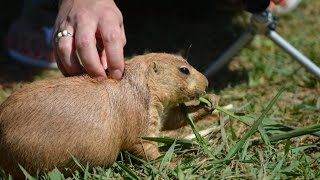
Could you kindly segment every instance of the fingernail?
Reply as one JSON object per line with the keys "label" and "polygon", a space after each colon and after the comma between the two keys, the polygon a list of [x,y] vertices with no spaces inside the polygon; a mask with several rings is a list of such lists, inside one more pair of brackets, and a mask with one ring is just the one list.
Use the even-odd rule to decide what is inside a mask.
{"label": "fingernail", "polygon": [[102,63],[104,70],[107,70],[108,68],[108,67],[107,63]]}
{"label": "fingernail", "polygon": [[94,78],[98,81],[101,81],[105,79],[105,77],[99,76],[100,77],[96,77]]}
{"label": "fingernail", "polygon": [[119,69],[114,69],[116,70],[112,70],[111,73],[111,78],[119,80],[122,78],[122,71]]}

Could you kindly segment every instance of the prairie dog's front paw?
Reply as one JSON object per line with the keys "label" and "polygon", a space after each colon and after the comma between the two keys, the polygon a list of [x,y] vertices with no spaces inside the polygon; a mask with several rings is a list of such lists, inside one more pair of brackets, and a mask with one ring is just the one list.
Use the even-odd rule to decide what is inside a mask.
{"label": "prairie dog's front paw", "polygon": [[209,101],[210,102],[210,106],[209,104],[206,104],[206,108],[210,111],[213,111],[215,108],[217,104],[218,106],[219,100],[219,98],[214,94],[206,94],[203,96],[201,97]]}

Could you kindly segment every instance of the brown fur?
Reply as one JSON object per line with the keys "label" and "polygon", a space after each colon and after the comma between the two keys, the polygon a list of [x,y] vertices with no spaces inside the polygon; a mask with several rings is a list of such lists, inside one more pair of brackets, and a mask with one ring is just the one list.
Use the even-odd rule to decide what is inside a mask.
{"label": "brown fur", "polygon": [[[186,124],[185,115],[178,104],[189,101],[194,97],[204,92],[208,84],[207,79],[192,67],[181,57],[162,53],[153,53],[148,55],[138,56],[127,62],[123,79],[119,81],[108,79],[97,81],[87,76],[71,77],[40,81],[27,85],[11,95],[0,107],[0,166],[15,177],[19,177],[21,173],[17,165],[21,164],[28,172],[35,173],[38,168],[41,172],[66,165],[72,154],[83,163],[88,163],[92,166],[103,165],[112,165],[121,150],[127,150],[138,156],[148,160],[157,158],[160,154],[156,142],[142,141],[140,137],[155,137],[160,130],[176,129]],[[211,112],[214,108],[198,103],[190,103],[186,108],[197,121]],[[187,67],[191,71],[189,75],[183,73],[178,70],[182,66]],[[215,97],[211,95],[206,95],[211,101],[215,101]]]}

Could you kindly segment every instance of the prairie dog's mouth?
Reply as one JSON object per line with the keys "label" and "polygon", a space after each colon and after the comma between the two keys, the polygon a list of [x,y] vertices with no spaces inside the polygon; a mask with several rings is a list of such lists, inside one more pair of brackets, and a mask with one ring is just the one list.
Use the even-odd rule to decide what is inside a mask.
{"label": "prairie dog's mouth", "polygon": [[206,91],[204,89],[203,91],[197,92],[196,97],[202,96],[206,94]]}
{"label": "prairie dog's mouth", "polygon": [[200,91],[195,94],[195,96],[193,96],[192,95],[191,100],[193,99],[196,99],[206,94],[206,93],[205,89],[204,91]]}

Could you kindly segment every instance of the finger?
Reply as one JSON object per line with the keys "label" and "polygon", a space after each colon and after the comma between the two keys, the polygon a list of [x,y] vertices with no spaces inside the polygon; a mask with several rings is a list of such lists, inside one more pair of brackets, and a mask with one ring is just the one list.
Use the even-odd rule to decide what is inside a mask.
{"label": "finger", "polygon": [[100,58],[101,63],[105,71],[106,69],[107,71],[108,66],[107,63],[106,54],[103,44],[103,42],[99,34],[96,34],[96,38],[97,42],[96,44]]}
{"label": "finger", "polygon": [[126,45],[127,40],[125,34],[125,32],[124,25],[121,25],[121,31],[122,35],[123,47]]}
{"label": "finger", "polygon": [[[56,51],[58,55],[59,59],[58,60],[59,62],[62,66],[64,71],[65,71],[64,75],[68,76],[72,76],[80,74],[83,72],[82,68],[76,56],[75,52],[74,45],[73,46],[74,41],[72,36],[61,36],[57,41],[57,45],[56,43],[57,48]],[[69,33],[73,33],[71,29],[73,29],[70,27],[66,29]]]}
{"label": "finger", "polygon": [[57,47],[56,49],[54,45],[53,48],[54,46],[53,50],[54,54],[53,55],[56,61],[58,67],[61,72],[64,76],[70,76],[67,72],[61,61],[61,57],[60,59],[57,49]]}
{"label": "finger", "polygon": [[69,75],[66,71],[63,65],[57,52],[56,53],[55,51],[54,56],[56,60],[57,65],[59,69],[64,76],[69,76]]}
{"label": "finger", "polygon": [[106,56],[106,52],[103,48],[103,50],[100,54],[101,63],[103,66],[104,70],[107,70],[108,68],[107,57]]}
{"label": "finger", "polygon": [[87,72],[91,77],[106,77],[106,74],[100,61],[99,55],[97,50],[96,47],[96,43],[95,34],[97,27],[98,26],[92,23],[87,23],[91,21],[85,21],[83,20],[78,23],[76,27],[77,29],[75,36],[75,43],[78,54],[81,62],[83,66]]}
{"label": "finger", "polygon": [[104,23],[102,24],[100,29],[106,53],[106,57],[108,66],[108,73],[109,71],[111,77],[115,79],[121,79],[122,77],[123,72],[124,68],[124,57],[123,53],[124,41],[123,34],[121,28],[119,24],[114,22],[115,21],[103,21]]}

